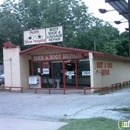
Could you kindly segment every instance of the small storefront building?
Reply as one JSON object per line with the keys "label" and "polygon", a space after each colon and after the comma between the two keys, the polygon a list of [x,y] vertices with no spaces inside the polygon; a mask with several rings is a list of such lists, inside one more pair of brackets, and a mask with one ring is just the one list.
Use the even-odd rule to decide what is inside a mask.
{"label": "small storefront building", "polygon": [[20,47],[14,45],[9,42],[5,42],[3,49],[4,66],[5,80],[5,86],[14,86],[23,87],[24,89],[28,89],[38,87],[42,88],[53,87],[58,87],[68,89],[82,89],[85,87],[105,86],[109,86],[113,83],[122,82],[130,79],[130,58],[119,56],[112,55],[94,51],[80,49],[58,46],[47,44],[41,44],[31,48],[21,51]]}

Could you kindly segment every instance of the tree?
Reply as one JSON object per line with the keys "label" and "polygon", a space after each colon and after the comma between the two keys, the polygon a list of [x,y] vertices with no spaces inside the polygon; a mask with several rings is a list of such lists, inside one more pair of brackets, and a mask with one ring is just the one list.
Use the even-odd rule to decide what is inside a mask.
{"label": "tree", "polygon": [[129,43],[128,38],[129,40],[128,36],[129,38],[129,33],[128,32],[125,32],[121,33],[120,37],[119,41],[120,40],[119,44],[116,45],[117,53],[117,55],[125,56],[129,56]]}
{"label": "tree", "polygon": [[5,41],[9,40],[11,42],[17,45],[20,45],[23,49],[31,47],[32,46],[24,46],[23,43],[23,31],[29,30],[32,29],[37,29],[49,27],[54,26],[61,26],[61,24],[64,28],[64,33],[65,37],[63,43],[57,43],[57,45],[60,45],[70,47],[79,48],[83,49],[94,50],[94,41],[96,45],[96,50],[99,51],[114,54],[119,54],[119,48],[124,43],[120,44],[120,35],[118,30],[107,23],[103,24],[103,21],[95,17],[88,13],[88,7],[81,1],[83,0],[19,0],[17,3],[13,0],[5,0],[0,11],[0,40]]}
{"label": "tree", "polygon": [[[11,32],[14,32],[15,36],[19,34],[21,38],[22,38],[23,31],[31,29],[42,28],[61,25],[64,26],[65,40],[63,44],[65,46],[73,46],[74,41],[75,42],[77,43],[77,38],[80,33],[85,33],[89,30],[92,23],[91,21],[92,17],[88,12],[87,8],[84,3],[80,0],[53,0],[21,0],[17,3],[16,3],[12,0],[7,0],[3,3],[2,7],[3,7],[2,13],[6,13],[8,15],[7,19],[4,15],[0,18],[4,19],[0,22],[1,25],[3,22],[3,27],[5,28],[9,28],[10,32],[4,31],[4,35],[3,36],[4,40],[8,39],[12,42],[14,42],[14,36],[12,36]],[[21,42],[24,41],[17,36],[17,38],[15,37],[16,40],[19,41],[20,45],[24,44]],[[12,21],[9,24],[8,21]],[[11,34],[9,38],[9,33]]]}

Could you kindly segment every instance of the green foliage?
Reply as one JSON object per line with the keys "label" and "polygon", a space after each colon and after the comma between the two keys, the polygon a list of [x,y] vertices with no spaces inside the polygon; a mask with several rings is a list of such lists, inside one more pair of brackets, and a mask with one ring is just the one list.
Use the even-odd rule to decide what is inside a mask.
{"label": "green foliage", "polygon": [[116,45],[116,48],[118,52],[117,53],[118,55],[125,56],[129,56],[129,46],[128,48],[129,44],[129,40],[128,42],[129,37],[128,39],[129,35],[128,32],[123,32],[120,36],[120,37],[119,41],[120,39],[119,44]]}
{"label": "green foliage", "polygon": [[[23,43],[23,31],[33,29],[37,29],[49,27],[54,26],[58,26],[62,25],[64,28],[64,40],[63,44],[57,43],[57,45],[67,46],[68,47],[79,48],[83,49],[92,50],[96,49],[98,51],[126,56],[128,56],[128,38],[127,33],[121,34],[119,34],[119,32],[116,28],[112,27],[109,23],[105,23],[101,20],[91,15],[93,14],[88,13],[88,7],[82,1],[82,0],[50,0],[18,0],[20,1],[16,2],[13,0],[5,0],[3,4],[0,7],[0,42],[1,42],[0,49],[2,50],[2,43],[5,41],[9,41],[17,45],[19,45],[24,49],[31,47],[32,46],[24,46]],[[0,58],[2,58],[2,52],[1,50],[0,53]]]}
{"label": "green foliage", "polygon": [[123,108],[117,108],[111,109],[114,111],[126,111],[124,112],[130,111],[130,107],[127,107]]}

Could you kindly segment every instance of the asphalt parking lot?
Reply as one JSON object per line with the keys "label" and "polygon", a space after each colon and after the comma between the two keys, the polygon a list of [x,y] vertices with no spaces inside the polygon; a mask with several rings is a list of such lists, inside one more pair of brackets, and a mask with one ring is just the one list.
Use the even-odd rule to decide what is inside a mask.
{"label": "asphalt parking lot", "polygon": [[41,92],[41,91],[36,94],[35,95],[33,90],[24,91],[24,93],[16,92],[0,92],[0,129],[3,130],[46,130],[56,130],[63,125],[67,124],[63,122],[59,122],[59,119],[70,119],[74,118],[75,119],[79,119],[97,117],[105,117],[118,120],[121,119],[126,119],[130,118],[130,113],[125,114],[118,111],[112,111],[111,109],[115,108],[128,107],[130,106],[130,99],[129,101],[130,93],[130,88],[126,88],[126,89],[119,90],[115,92],[103,95],[87,93],[87,95],[83,95],[83,91],[79,90],[80,91],[67,91],[65,95],[61,94],[63,93],[59,91],[52,91],[52,94],[48,94],[47,92]]}

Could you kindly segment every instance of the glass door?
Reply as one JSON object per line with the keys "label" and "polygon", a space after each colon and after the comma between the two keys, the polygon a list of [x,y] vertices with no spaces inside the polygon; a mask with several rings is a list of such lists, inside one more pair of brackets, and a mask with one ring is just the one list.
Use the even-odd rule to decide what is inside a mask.
{"label": "glass door", "polygon": [[78,63],[78,87],[79,89],[83,89],[85,87],[90,87],[90,76],[91,78],[90,73],[90,64],[89,60],[79,60]]}
{"label": "glass door", "polygon": [[66,62],[68,63],[64,63],[65,69],[65,87],[69,89],[69,88],[72,89],[72,88],[76,89],[78,87],[77,78],[77,65],[76,64],[78,63],[74,62]]}
{"label": "glass door", "polygon": [[59,87],[62,88],[63,88],[63,84],[62,71],[62,62],[58,61],[54,61],[56,62],[52,62],[52,64],[51,71],[52,69],[51,73],[52,71],[52,76],[54,80],[55,86],[57,89],[57,81],[59,81]]}

